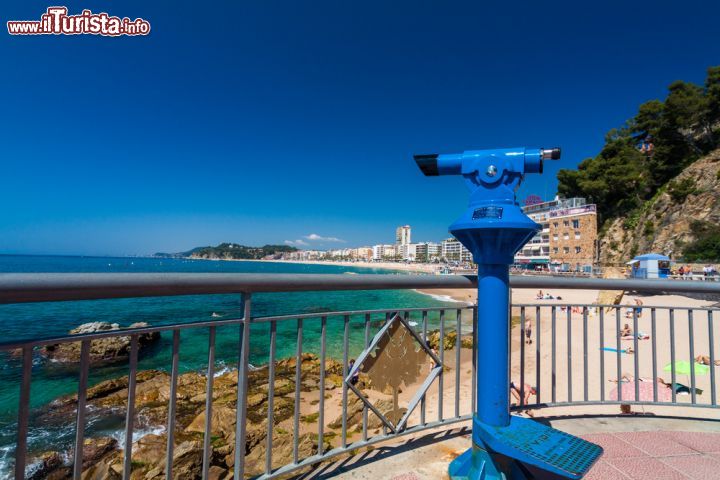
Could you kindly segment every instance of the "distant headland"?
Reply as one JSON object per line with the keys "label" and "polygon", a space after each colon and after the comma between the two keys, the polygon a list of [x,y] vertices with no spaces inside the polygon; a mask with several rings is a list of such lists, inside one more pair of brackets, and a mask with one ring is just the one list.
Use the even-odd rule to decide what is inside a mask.
{"label": "distant headland", "polygon": [[247,260],[276,259],[281,257],[283,253],[295,252],[299,250],[295,247],[284,245],[266,245],[259,247],[247,246],[234,243],[222,243],[216,246],[211,246],[197,247],[185,252],[171,253],[158,252],[153,255],[154,257],[169,258],[219,259],[220,260]]}

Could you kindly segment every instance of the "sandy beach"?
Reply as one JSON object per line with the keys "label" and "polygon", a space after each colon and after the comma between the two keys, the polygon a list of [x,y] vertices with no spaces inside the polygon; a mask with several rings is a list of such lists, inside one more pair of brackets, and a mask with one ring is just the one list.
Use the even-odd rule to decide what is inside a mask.
{"label": "sandy beach", "polygon": [[316,261],[304,260],[300,261],[290,260],[241,260],[244,261],[253,261],[283,263],[293,263],[315,265],[327,265],[366,268],[384,269],[401,271],[433,273],[442,268],[443,265],[423,263],[378,262],[356,261]]}

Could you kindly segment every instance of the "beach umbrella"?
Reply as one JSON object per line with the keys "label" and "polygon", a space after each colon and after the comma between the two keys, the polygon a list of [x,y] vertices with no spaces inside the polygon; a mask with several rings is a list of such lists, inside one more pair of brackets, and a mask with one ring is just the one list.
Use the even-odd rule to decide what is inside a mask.
{"label": "beach umbrella", "polygon": [[[635,382],[623,382],[621,385],[622,401],[654,401],[654,393],[657,388],[658,402],[669,402],[672,398],[672,392],[670,388],[660,383],[656,383],[644,381],[638,382],[639,397],[635,399]],[[617,387],[609,392],[609,400],[618,400],[618,389]]]}
{"label": "beach umbrella", "polygon": [[[674,364],[676,374],[687,375],[691,375],[691,363],[687,361],[676,361]],[[705,375],[709,373],[709,366],[701,364],[694,362],[694,373],[697,375]],[[673,364],[669,362],[664,368],[664,372],[672,372]]]}

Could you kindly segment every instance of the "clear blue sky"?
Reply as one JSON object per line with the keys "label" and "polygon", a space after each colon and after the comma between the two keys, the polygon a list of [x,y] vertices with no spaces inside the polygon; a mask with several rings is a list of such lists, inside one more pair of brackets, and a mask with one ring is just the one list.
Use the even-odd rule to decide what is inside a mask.
{"label": "clear blue sky", "polygon": [[[280,243],[314,234],[342,239],[350,246],[392,241],[396,225],[412,224],[414,240],[439,240],[466,205],[467,194],[460,178],[423,178],[412,160],[412,154],[507,146],[563,146],[563,159],[525,183],[519,194],[554,195],[557,168],[574,168],[579,161],[598,152],[606,130],[621,125],[643,101],[664,97],[667,84],[677,79],[702,82],[707,66],[720,64],[720,3],[711,1],[595,2],[436,2],[252,1],[233,2],[61,1],[74,14],[85,8],[151,21],[152,32],[148,37],[18,36],[0,35],[2,111],[0,130],[0,253],[135,254],[180,250],[227,241],[249,244]],[[52,2],[25,1],[3,2],[2,30],[7,20],[37,19]],[[341,243],[306,240],[310,244],[326,248]]]}

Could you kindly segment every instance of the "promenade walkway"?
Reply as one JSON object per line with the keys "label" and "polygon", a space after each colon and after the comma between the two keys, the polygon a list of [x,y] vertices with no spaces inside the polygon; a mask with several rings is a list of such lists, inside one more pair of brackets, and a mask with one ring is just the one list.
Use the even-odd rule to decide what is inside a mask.
{"label": "promenade walkway", "polygon": [[[604,455],[585,478],[589,480],[655,480],[720,479],[720,423],[715,421],[701,421],[655,417],[601,417],[551,421],[552,426],[571,432],[604,447]],[[469,429],[428,435],[412,443],[383,447],[321,467],[314,472],[298,478],[316,480],[330,478],[342,480],[428,480],[447,479],[447,464],[470,445]],[[437,436],[445,438],[436,442]]]}

